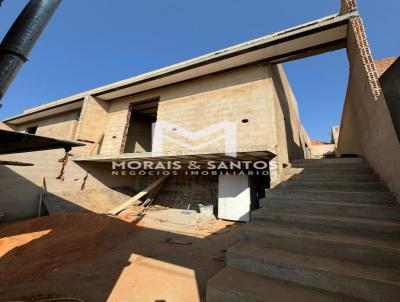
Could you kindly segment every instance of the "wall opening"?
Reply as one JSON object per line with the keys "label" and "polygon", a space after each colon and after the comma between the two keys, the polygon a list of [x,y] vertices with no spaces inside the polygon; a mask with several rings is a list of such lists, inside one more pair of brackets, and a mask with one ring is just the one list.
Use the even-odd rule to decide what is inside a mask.
{"label": "wall opening", "polygon": [[157,111],[158,107],[159,99],[153,99],[136,103],[132,103],[130,106],[127,120],[126,131],[124,138],[123,147],[123,153],[137,153],[152,152],[152,125],[157,119]]}
{"label": "wall opening", "polygon": [[30,134],[36,134],[38,127],[39,126],[34,126],[26,128],[25,133]]}
{"label": "wall opening", "polygon": [[[345,48],[301,59],[284,63],[283,66],[294,95],[298,105],[298,109],[294,106],[288,106],[288,108],[295,108],[295,110],[285,115],[291,118],[285,120],[286,123],[293,123],[293,116],[298,116],[308,135],[308,141],[303,142],[306,149],[309,149],[311,157],[316,158],[335,156],[335,142],[332,138],[335,133],[332,131],[341,131],[338,127],[341,122],[341,117],[346,94],[349,75],[349,64]],[[300,154],[295,154],[290,146],[297,144],[296,139],[289,138],[288,145],[289,159],[299,158]],[[286,90],[286,99],[290,101],[291,92]]]}

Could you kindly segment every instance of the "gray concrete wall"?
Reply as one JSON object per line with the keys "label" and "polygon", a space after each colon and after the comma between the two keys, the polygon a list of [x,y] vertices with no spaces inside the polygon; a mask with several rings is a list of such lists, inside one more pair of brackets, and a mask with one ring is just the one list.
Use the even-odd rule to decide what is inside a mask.
{"label": "gray concrete wall", "polygon": [[364,157],[368,163],[372,166],[379,175],[382,181],[386,182],[390,190],[400,196],[400,147],[383,93],[376,100],[371,89],[371,80],[368,75],[357,40],[356,34],[354,28],[350,26],[349,30],[347,51],[350,64],[350,74],[348,87],[343,112],[337,151],[339,155],[354,154]]}
{"label": "gray concrete wall", "polygon": [[[104,139],[100,149],[101,154],[119,154],[123,139],[130,103],[159,97],[160,101],[157,114],[159,119],[173,123],[192,131],[198,131],[221,121],[231,121],[237,124],[238,151],[244,148],[248,150],[261,145],[266,146],[271,150],[279,150],[277,160],[275,181],[280,182],[280,168],[292,158],[304,157],[302,140],[306,139],[299,120],[296,102],[285,75],[280,66],[272,68],[267,64],[258,64],[196,80],[182,84],[107,103],[92,97],[86,97],[82,111],[79,118],[79,110],[19,125],[18,130],[23,132],[27,127],[38,126],[37,134],[64,139],[80,139],[97,142],[100,135],[104,132]],[[134,186],[136,190],[141,190],[147,185],[142,182],[152,179],[148,177],[112,176],[110,166],[105,164],[76,164],[70,160],[66,167],[63,179],[58,179],[62,165],[59,160],[65,155],[63,150],[48,151],[0,156],[3,160],[27,161],[35,164],[35,167],[0,167],[0,189],[3,194],[0,204],[0,211],[4,212],[8,220],[36,216],[42,177],[46,178],[48,189],[52,194],[66,196],[65,192],[74,192],[79,191],[87,173],[90,173],[84,189],[103,189],[126,186]],[[167,205],[185,208],[188,203],[199,204],[217,203],[217,177],[197,177],[173,176],[159,197],[158,201]],[[72,155],[92,155],[93,145],[89,141],[85,147],[75,148],[71,151]],[[215,145],[206,147],[224,152],[224,141],[220,141]],[[134,144],[135,148],[127,152],[147,151],[148,146]],[[183,147],[170,145],[164,150],[179,151]]]}
{"label": "gray concrete wall", "polygon": [[97,98],[91,96],[87,96],[84,101],[79,120],[79,122],[74,139],[79,140],[86,141],[99,142],[102,136],[104,136],[105,129],[108,119],[108,111],[109,103],[101,100]]}
{"label": "gray concrete wall", "polygon": [[[37,214],[39,198],[43,177],[45,177],[47,185],[48,191],[56,195],[62,192],[80,191],[85,177],[88,173],[89,175],[86,181],[85,190],[92,189],[102,189],[107,190],[114,187],[129,186],[133,186],[133,177],[129,176],[112,176],[110,165],[94,163],[89,164],[79,165],[69,160],[66,166],[64,175],[62,179],[56,179],[60,175],[62,164],[58,161],[63,158],[65,154],[64,150],[55,150],[4,155],[0,156],[0,160],[20,161],[33,163],[35,165],[30,167],[8,166],[0,166],[0,212],[5,213],[5,220],[12,220],[33,217]],[[71,151],[72,154],[79,152],[78,148]]]}
{"label": "gray concrete wall", "polygon": [[55,115],[45,118],[21,124],[15,127],[15,131],[24,132],[27,128],[37,126],[37,130],[35,134],[59,139],[72,140],[75,138],[76,129],[78,124],[79,116],[79,110],[74,110],[61,114]]}
{"label": "gray concrete wall", "polygon": [[310,157],[309,151],[307,150],[306,145],[309,146],[310,141],[307,133],[301,123],[297,102],[285,73],[281,65],[275,65],[271,67],[273,76],[273,80],[276,93],[276,96],[274,101],[275,119],[276,126],[277,150],[278,157],[275,164],[277,165],[279,179],[274,181],[275,186],[282,179],[281,175],[283,172],[284,165],[288,164],[292,159],[306,158]]}
{"label": "gray concrete wall", "polygon": [[[276,144],[274,107],[275,93],[269,65],[260,64],[210,76],[205,78],[195,80],[171,87],[157,90],[112,102],[109,108],[109,116],[104,140],[101,150],[101,154],[119,154],[124,134],[124,129],[127,118],[130,103],[139,102],[148,99],[160,98],[157,114],[157,119],[175,124],[188,130],[195,132],[206,128],[218,122],[229,121],[236,123],[238,148],[246,148],[263,145],[274,147]],[[213,149],[224,152],[224,142],[220,141],[206,147],[207,150]],[[164,150],[173,152],[182,150],[182,146],[174,144],[165,144]],[[247,118],[247,124],[243,122]],[[207,136],[204,140],[210,139]],[[199,139],[198,143],[203,142]]]}

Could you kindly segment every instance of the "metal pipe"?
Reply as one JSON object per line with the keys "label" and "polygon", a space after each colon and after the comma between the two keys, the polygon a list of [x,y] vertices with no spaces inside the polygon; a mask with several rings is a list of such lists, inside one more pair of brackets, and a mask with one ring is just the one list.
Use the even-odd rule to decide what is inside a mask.
{"label": "metal pipe", "polygon": [[60,3],[62,0],[31,0],[22,11],[4,38],[0,46],[0,99],[2,98],[21,67],[27,60],[27,58],[35,43],[44,29]]}

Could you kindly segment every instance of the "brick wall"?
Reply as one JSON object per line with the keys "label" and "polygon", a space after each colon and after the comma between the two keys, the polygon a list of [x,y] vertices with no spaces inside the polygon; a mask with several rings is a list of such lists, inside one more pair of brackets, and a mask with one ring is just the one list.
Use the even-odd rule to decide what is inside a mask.
{"label": "brick wall", "polygon": [[362,156],[378,174],[381,180],[386,183],[391,191],[397,194],[400,201],[400,156],[400,146],[385,98],[383,93],[376,99],[377,93],[373,94],[371,87],[371,74],[367,72],[365,65],[365,55],[367,54],[360,51],[360,37],[356,27],[350,26],[347,44],[347,50],[350,66],[350,75],[342,117],[337,151],[338,155],[355,154]]}
{"label": "brick wall", "polygon": [[[381,93],[381,88],[379,82],[379,76],[377,68],[373,59],[371,51],[368,42],[366,34],[364,25],[362,19],[358,16],[354,16],[350,21],[351,30],[349,27],[349,35],[354,34],[364,67],[365,71],[367,75],[370,88],[373,96],[376,101]],[[357,11],[357,4],[356,0],[342,0],[341,5],[341,13],[343,14],[352,12]]]}
{"label": "brick wall", "polygon": [[[161,95],[158,111],[157,120],[170,122],[193,132],[199,131],[218,123],[226,121],[233,122],[237,128],[237,138],[238,150],[245,149],[255,146],[266,145],[272,146],[276,144],[273,102],[274,98],[274,90],[269,67],[264,65],[257,65],[195,81],[190,84],[167,90]],[[224,141],[220,140],[204,148],[224,152]],[[180,151],[183,147],[172,143],[166,143],[163,150]],[[199,140],[195,143],[204,143],[220,134],[224,134],[221,132]],[[187,143],[194,143],[188,140],[182,140]],[[176,135],[176,138],[181,140],[183,138]]]}
{"label": "brick wall", "polygon": [[30,127],[37,126],[36,136],[37,135],[50,137],[60,139],[70,140],[74,139],[76,129],[78,122],[79,115],[79,111],[75,110],[76,111],[72,111],[57,115],[31,122],[18,125],[15,131],[23,132]]}
{"label": "brick wall", "polygon": [[358,10],[357,9],[357,5],[356,0],[342,0],[341,3],[341,11],[340,9],[341,14],[344,14]]}
{"label": "brick wall", "polygon": [[[218,202],[218,176],[197,176],[175,175],[171,175],[157,197],[155,203],[175,208],[186,209],[190,203],[192,209],[197,209],[198,204],[208,205],[212,204],[216,206]],[[135,178],[134,190],[140,191],[157,179],[157,176],[141,176]]]}
{"label": "brick wall", "polygon": [[[58,161],[63,158],[66,152],[63,149],[25,153],[0,155],[0,160],[19,161],[33,163],[34,166],[23,167],[15,166],[0,166],[0,190],[2,194],[0,201],[0,212],[4,212],[7,220],[34,217],[37,213],[40,189],[43,177],[45,177],[48,191],[57,196],[59,192],[67,192],[80,191],[84,182],[85,182],[84,190],[95,189],[108,189],[112,187],[132,186],[133,182],[133,176],[113,176],[111,173],[111,165],[102,163],[97,163],[77,164],[70,160],[67,162],[63,176],[59,179],[62,163]],[[80,148],[73,148],[71,152],[73,154],[79,153]]]}
{"label": "brick wall", "polygon": [[[148,99],[160,97],[160,101],[157,114],[157,120],[167,121],[194,132],[201,130],[221,121],[233,121],[237,127],[237,139],[239,149],[263,145],[276,146],[274,111],[273,106],[275,94],[269,67],[264,65],[257,65],[228,72],[189,82],[179,85],[119,100],[110,104],[108,122],[106,126],[106,132],[100,154],[119,154],[125,131],[125,127],[128,117],[130,103],[138,102]],[[224,142],[220,141],[212,145],[207,146],[207,150],[224,151]],[[183,147],[173,144],[165,144],[164,151],[181,151]],[[206,142],[210,137],[205,137],[195,143]],[[248,123],[242,123],[245,119]]]}
{"label": "brick wall", "polygon": [[101,144],[100,154],[108,155],[112,155],[119,154],[123,140],[125,132],[125,127],[128,120],[129,122],[129,100],[125,99],[120,101],[111,103],[109,108],[108,119],[106,126],[105,134],[102,145]]}
{"label": "brick wall", "polygon": [[78,127],[76,135],[77,140],[87,141],[98,142],[104,134],[106,125],[108,120],[108,109],[109,105],[108,103],[91,96],[87,96],[84,101],[81,113]]}

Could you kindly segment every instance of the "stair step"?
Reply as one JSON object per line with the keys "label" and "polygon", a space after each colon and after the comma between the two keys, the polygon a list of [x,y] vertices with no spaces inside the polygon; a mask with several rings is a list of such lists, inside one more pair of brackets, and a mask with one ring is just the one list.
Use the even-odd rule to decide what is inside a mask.
{"label": "stair step", "polygon": [[383,183],[377,182],[370,183],[350,182],[346,182],[306,181],[289,180],[287,181],[281,182],[278,186],[273,189],[278,190],[286,190],[284,189],[293,190],[302,190],[323,191],[358,192],[388,192],[387,187]]}
{"label": "stair step", "polygon": [[239,243],[228,250],[228,266],[237,269],[243,270],[268,277],[296,283],[304,286],[313,287],[337,294],[341,294],[359,299],[372,302],[391,301],[395,302],[400,301],[400,271],[392,269],[385,269],[374,266],[369,266],[351,262],[345,262],[330,258],[293,253],[286,251],[259,247],[253,244],[247,244]]}
{"label": "stair step", "polygon": [[252,222],[242,228],[241,235],[241,239],[247,241],[255,242],[262,246],[288,250],[288,251],[325,256],[332,256],[342,260],[351,261],[386,267],[400,267],[400,245],[391,241],[377,240],[356,236],[331,234],[293,228],[282,227],[260,222]]}
{"label": "stair step", "polygon": [[393,194],[389,192],[342,192],[322,191],[288,190],[270,189],[266,191],[266,199],[271,198],[299,199],[304,200],[317,201],[321,202],[325,201],[334,202],[365,203],[376,204],[393,203],[397,202]]}
{"label": "stair step", "polygon": [[292,160],[292,163],[307,163],[311,165],[315,164],[319,165],[328,164],[333,164],[331,163],[338,164],[352,164],[365,163],[364,159],[360,157],[355,157],[351,158],[333,158],[313,159],[300,159]]}
{"label": "stair step", "polygon": [[329,167],[327,168],[319,166],[312,166],[304,168],[305,167],[297,167],[289,166],[285,168],[285,173],[292,174],[308,174],[331,175],[343,175],[364,174],[373,175],[376,173],[369,167],[357,167],[359,168],[349,167],[345,168],[341,167]]}
{"label": "stair step", "polygon": [[364,162],[354,163],[338,163],[334,162],[322,163],[319,161],[309,161],[305,162],[294,162],[290,163],[290,167],[297,168],[311,168],[332,169],[357,169],[370,168],[368,164]]}
{"label": "stair step", "polygon": [[206,300],[208,302],[298,302],[353,302],[358,301],[354,299],[332,294],[321,290],[309,288],[293,283],[279,280],[227,267],[222,270],[209,280],[207,285]]}
{"label": "stair step", "polygon": [[367,218],[379,220],[400,221],[400,206],[396,204],[384,204],[380,205],[370,204],[363,204],[339,202],[323,202],[295,199],[274,198],[260,199],[260,206],[270,212],[294,213],[301,214],[306,214],[327,215],[349,217],[354,217]]}
{"label": "stair step", "polygon": [[299,181],[320,181],[325,182],[329,181],[336,182],[363,182],[367,183],[372,182],[379,182],[379,178],[374,174],[370,174],[366,173],[362,174],[335,174],[333,173],[329,174],[327,173],[322,175],[317,173],[316,174],[306,173],[305,174],[301,173],[298,174],[294,172],[292,175],[289,171],[284,172],[290,181],[294,180]]}
{"label": "stair step", "polygon": [[361,236],[377,239],[395,239],[400,238],[400,223],[398,223],[387,221],[379,221],[364,218],[360,218],[320,215],[293,214],[274,212],[269,212],[268,209],[259,209],[251,213],[252,221],[262,221],[271,224],[275,224],[281,226],[294,227],[306,230],[312,230],[329,233],[345,234]]}

